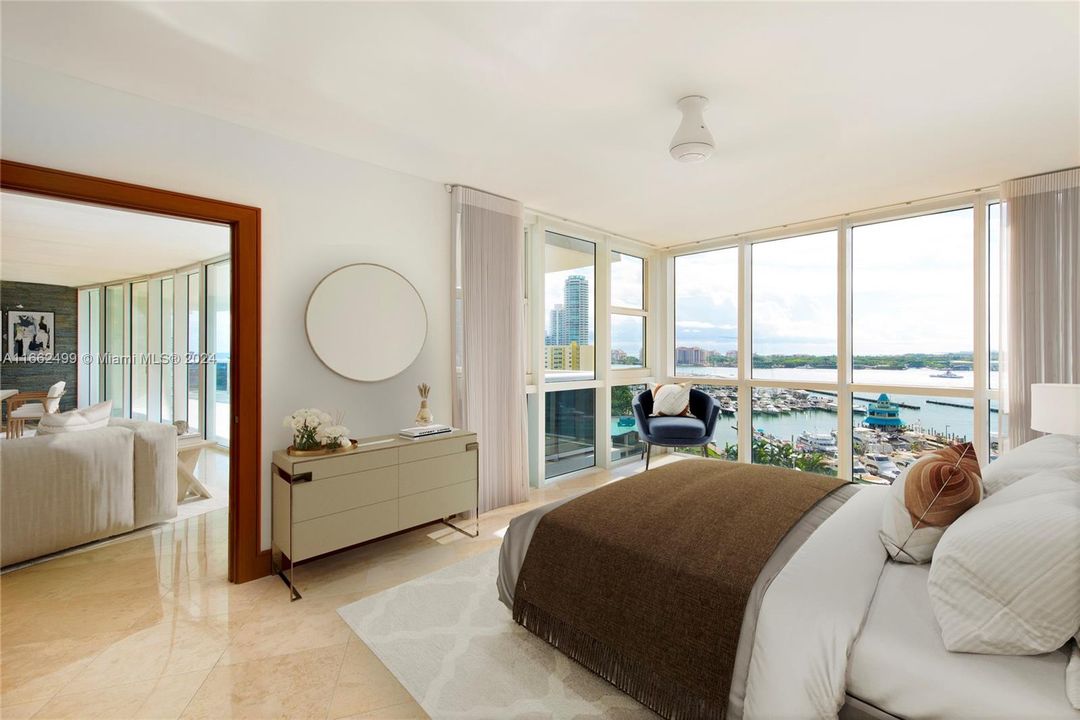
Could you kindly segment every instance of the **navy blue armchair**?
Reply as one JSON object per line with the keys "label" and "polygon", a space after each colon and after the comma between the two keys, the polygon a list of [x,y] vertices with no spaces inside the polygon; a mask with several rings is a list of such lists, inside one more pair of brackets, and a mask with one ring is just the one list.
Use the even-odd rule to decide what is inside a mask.
{"label": "navy blue armchair", "polygon": [[635,397],[632,404],[637,423],[637,429],[642,439],[648,444],[643,454],[648,469],[651,458],[651,448],[653,444],[665,447],[701,447],[703,456],[707,456],[707,446],[711,441],[720,410],[718,402],[712,397],[703,391],[691,389],[689,405],[692,416],[650,416],[653,410],[653,400],[651,390],[646,390]]}

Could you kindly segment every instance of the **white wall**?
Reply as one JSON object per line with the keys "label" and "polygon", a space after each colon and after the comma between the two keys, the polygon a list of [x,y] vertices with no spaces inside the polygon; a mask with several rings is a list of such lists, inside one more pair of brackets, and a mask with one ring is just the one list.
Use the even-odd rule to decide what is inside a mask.
{"label": "white wall", "polygon": [[[354,436],[387,433],[411,424],[419,402],[414,385],[425,381],[433,385],[431,404],[438,420],[447,420],[450,409],[450,200],[441,184],[342,157],[239,126],[5,59],[2,68],[0,154],[7,159],[262,207],[263,359],[263,548],[269,548],[269,467],[271,451],[289,443],[281,419],[295,408],[313,406],[329,411],[341,410]],[[319,279],[336,267],[355,262],[378,262],[399,271],[419,289],[429,314],[429,335],[418,361],[397,378],[371,385],[348,381],[327,370],[312,353],[303,328],[306,298]],[[341,331],[363,333],[365,313],[394,311],[390,308],[342,308]]]}

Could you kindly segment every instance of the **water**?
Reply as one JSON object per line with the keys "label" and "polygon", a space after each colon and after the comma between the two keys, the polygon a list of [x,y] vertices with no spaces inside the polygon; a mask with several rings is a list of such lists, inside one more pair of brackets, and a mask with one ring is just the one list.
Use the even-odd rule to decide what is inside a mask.
{"label": "water", "polygon": [[[921,426],[924,430],[970,440],[974,438],[973,400],[965,398],[954,398],[920,394],[889,393],[891,401],[917,407],[918,409],[900,407],[900,417],[907,426]],[[804,432],[827,433],[838,430],[838,413],[818,410],[808,410],[776,415],[755,412],[752,419],[753,427],[779,439],[790,441]],[[871,385],[919,385],[935,387],[968,389],[973,387],[973,372],[956,370],[957,379],[933,378],[940,370],[916,368],[904,370],[867,369],[855,371],[856,383]],[[806,368],[802,369],[764,369],[755,371],[755,379],[772,379],[799,382],[836,382],[836,370]],[[736,444],[735,416],[720,415],[714,435],[717,446],[721,448],[727,443]],[[735,368],[679,367],[679,377],[714,377],[719,373],[735,374]],[[866,405],[880,393],[856,392],[855,405]],[[617,419],[612,419],[613,435],[634,429],[616,427]],[[861,425],[866,416],[857,413],[852,419],[853,426]],[[991,431],[997,431],[996,415],[991,413]],[[961,407],[932,404],[930,400],[967,406]],[[990,374],[996,386],[996,371]]]}

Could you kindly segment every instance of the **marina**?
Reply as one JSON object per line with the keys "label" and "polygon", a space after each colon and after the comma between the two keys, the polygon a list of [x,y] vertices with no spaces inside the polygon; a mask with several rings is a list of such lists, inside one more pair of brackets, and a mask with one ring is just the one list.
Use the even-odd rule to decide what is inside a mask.
{"label": "marina", "polygon": [[[974,422],[971,400],[908,394],[857,394],[852,395],[852,475],[858,482],[891,483],[904,468],[924,453],[973,438]],[[837,431],[840,421],[836,391],[752,388],[752,446],[750,455],[755,462],[766,462],[835,475],[839,466]],[[738,431],[736,426],[739,403],[736,387],[701,383],[694,386],[713,396],[720,404],[721,416],[714,434],[715,456],[733,459],[737,456]],[[633,418],[624,416],[612,419],[612,433],[618,445],[627,447],[632,444],[626,433],[636,433]],[[991,460],[996,457],[997,413],[993,405],[990,409]],[[906,371],[908,378],[926,378],[932,373],[923,369]],[[783,379],[792,380],[801,370],[789,370]],[[807,369],[806,374],[818,375],[820,371]],[[820,381],[819,377],[806,377],[808,381]],[[898,371],[880,371],[893,375]]]}

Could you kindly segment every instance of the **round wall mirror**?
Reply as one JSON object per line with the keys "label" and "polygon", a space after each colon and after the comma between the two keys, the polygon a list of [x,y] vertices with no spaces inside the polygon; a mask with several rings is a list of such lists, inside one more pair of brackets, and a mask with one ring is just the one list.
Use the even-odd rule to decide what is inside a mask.
{"label": "round wall mirror", "polygon": [[[399,273],[380,265],[363,263],[344,266],[324,277],[313,290],[307,305],[306,328],[309,342],[316,355],[329,369],[349,379],[370,382],[384,380],[398,375],[414,362],[424,345],[427,333],[427,315],[425,307],[415,287]],[[360,318],[360,323],[349,322],[348,318]]]}

